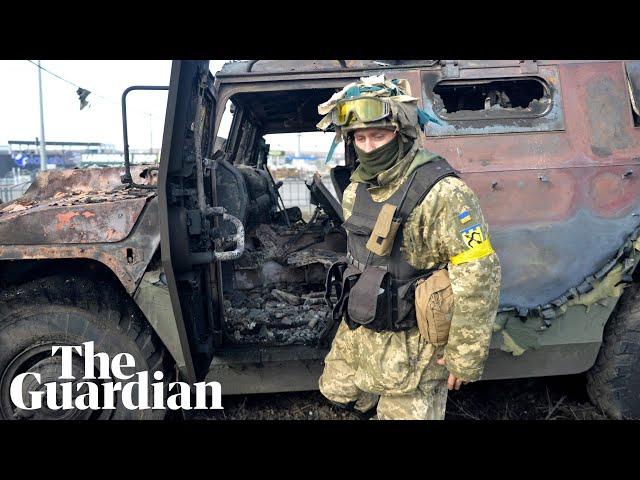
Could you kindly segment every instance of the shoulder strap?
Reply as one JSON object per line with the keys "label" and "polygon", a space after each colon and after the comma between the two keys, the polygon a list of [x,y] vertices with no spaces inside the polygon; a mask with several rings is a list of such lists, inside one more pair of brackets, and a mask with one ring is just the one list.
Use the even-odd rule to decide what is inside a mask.
{"label": "shoulder strap", "polygon": [[[396,210],[395,218],[403,224],[415,207],[419,204],[438,181],[448,176],[458,177],[455,170],[445,159],[440,157],[417,168],[411,175],[409,180],[405,182],[404,189]],[[364,183],[359,183],[356,192],[356,196],[350,217],[342,224],[346,229],[356,228],[360,230],[366,230],[370,233],[372,226],[371,221],[375,222],[376,216],[372,216],[370,212],[371,207],[374,203]]]}
{"label": "shoulder strap", "polygon": [[402,224],[408,217],[416,206],[422,201],[437,182],[446,177],[450,176],[459,178],[456,172],[444,158],[438,158],[419,167],[414,171],[407,185],[396,214]]}
{"label": "shoulder strap", "polygon": [[350,216],[348,218],[342,225],[348,230],[355,228],[364,233],[365,229],[369,234],[373,227],[372,223],[375,219],[370,212],[373,201],[366,187],[366,183],[358,183],[355,194],[355,200],[352,207]]}

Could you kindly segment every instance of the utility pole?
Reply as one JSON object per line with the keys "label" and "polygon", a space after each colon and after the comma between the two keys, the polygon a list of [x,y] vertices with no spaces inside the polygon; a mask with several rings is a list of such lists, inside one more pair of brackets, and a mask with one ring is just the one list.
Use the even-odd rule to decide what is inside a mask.
{"label": "utility pole", "polygon": [[43,105],[42,83],[41,76],[40,59],[38,62],[38,74],[39,96],[40,120],[40,167],[41,171],[45,171],[47,168],[46,143],[45,138],[44,122]]}
{"label": "utility pole", "polygon": [[149,126],[150,142],[150,146],[149,153],[152,153],[153,149],[152,136],[152,114],[150,113],[148,113],[149,119]]}

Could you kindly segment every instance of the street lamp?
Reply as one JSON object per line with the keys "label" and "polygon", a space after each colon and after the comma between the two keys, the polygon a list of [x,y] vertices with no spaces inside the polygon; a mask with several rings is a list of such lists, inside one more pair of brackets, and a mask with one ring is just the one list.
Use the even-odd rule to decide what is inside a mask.
{"label": "street lamp", "polygon": [[41,171],[45,171],[47,168],[46,146],[45,137],[44,123],[43,104],[42,81],[41,78],[41,63],[39,59],[38,64],[38,74],[39,96],[40,120],[40,167]]}
{"label": "street lamp", "polygon": [[152,113],[147,113],[149,117],[149,126],[150,142],[150,146],[149,153],[152,153],[152,148],[153,150],[152,144],[153,146],[152,139]]}

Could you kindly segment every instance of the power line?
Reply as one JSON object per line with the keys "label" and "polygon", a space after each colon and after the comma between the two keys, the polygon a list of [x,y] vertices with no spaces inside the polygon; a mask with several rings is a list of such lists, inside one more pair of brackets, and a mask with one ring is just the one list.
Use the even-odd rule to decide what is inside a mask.
{"label": "power line", "polygon": [[[26,60],[31,63],[40,69],[61,80],[77,88],[83,89],[84,88],[62,77],[30,60]],[[92,91],[93,95],[107,101],[108,102],[119,106],[119,103],[113,100],[100,95]]]}
{"label": "power line", "polygon": [[70,81],[65,79],[54,73],[45,68],[31,60],[26,60],[31,63],[35,66],[43,70],[57,78],[77,88],[82,88]]}
{"label": "power line", "polygon": [[[84,88],[62,77],[30,60],[26,60],[38,68],[63,81],[71,85],[76,88],[84,90]],[[112,99],[103,96],[96,93],[92,89],[91,93],[95,96],[104,100],[109,103],[119,106],[121,105],[121,103]],[[146,115],[153,115],[152,112],[143,111],[134,107],[133,110]]]}

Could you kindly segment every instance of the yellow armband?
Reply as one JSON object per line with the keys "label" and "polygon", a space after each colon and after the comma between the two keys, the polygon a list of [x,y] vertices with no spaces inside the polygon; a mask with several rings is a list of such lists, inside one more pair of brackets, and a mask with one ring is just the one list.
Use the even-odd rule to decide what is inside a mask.
{"label": "yellow armband", "polygon": [[472,247],[465,251],[451,258],[450,261],[452,264],[456,265],[469,262],[489,255],[494,252],[488,237],[484,242],[478,243]]}

